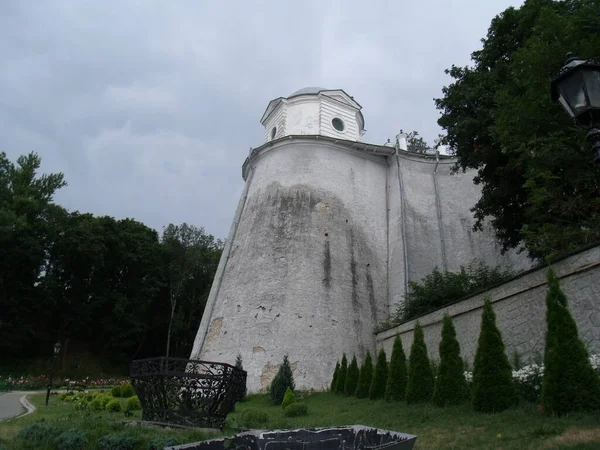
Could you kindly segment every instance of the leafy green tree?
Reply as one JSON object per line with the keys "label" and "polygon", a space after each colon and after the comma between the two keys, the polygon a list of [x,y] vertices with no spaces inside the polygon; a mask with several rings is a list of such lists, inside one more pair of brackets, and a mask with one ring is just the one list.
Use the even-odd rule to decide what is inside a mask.
{"label": "leafy green tree", "polygon": [[457,404],[467,399],[468,390],[464,374],[464,366],[463,361],[460,355],[460,348],[452,320],[447,313],[443,318],[442,337],[439,346],[440,364],[435,383],[433,397],[432,399],[434,404],[441,407]]}
{"label": "leafy green tree", "polygon": [[597,25],[597,2],[590,0],[572,1],[526,0],[520,8],[510,7],[492,20],[482,49],[471,53],[472,67],[453,67],[446,72],[455,80],[443,90],[443,97],[435,101],[441,115],[438,123],[448,132],[444,142],[454,150],[458,160],[456,169],[474,169],[478,171],[474,181],[482,187],[481,197],[473,208],[477,220],[475,228],[481,230],[489,218],[503,249],[518,248],[523,244],[530,255],[537,258],[561,254],[600,239],[600,174],[591,163],[591,155],[584,139],[584,133],[571,126],[569,118],[559,105],[552,103],[548,93],[549,81],[564,63],[567,52],[576,51],[581,58],[595,57],[600,46],[600,31]]}
{"label": "leafy green tree", "polygon": [[544,359],[544,374],[542,386],[542,397],[541,402],[547,414],[556,415],[563,415],[576,410],[592,411],[600,409],[600,378],[591,366],[586,349],[578,336],[577,326],[570,313],[566,296],[560,287],[559,282],[553,270],[549,268],[547,273],[548,283],[548,290],[546,299],[547,309],[547,324],[546,343]]}
{"label": "leafy green tree", "polygon": [[417,322],[414,329],[414,336],[409,359],[406,399],[409,404],[423,402],[427,402],[431,401],[434,385],[434,379],[433,372],[428,355],[427,348],[425,343],[423,330],[419,322]]}
{"label": "leafy green tree", "polygon": [[356,394],[355,394],[357,398],[367,398],[369,394],[369,391],[373,375],[373,367],[372,358],[368,350],[364,361],[360,368]]}
{"label": "leafy green tree", "polygon": [[396,335],[393,345],[386,388],[385,397],[387,401],[400,401],[405,399],[406,391],[407,379],[406,358],[399,335]]}
{"label": "leafy green tree", "polygon": [[475,411],[490,413],[502,411],[516,404],[518,400],[516,389],[512,379],[512,371],[505,350],[501,334],[496,325],[494,311],[490,300],[486,297],[483,309],[481,327],[475,359],[473,374],[472,401]]}
{"label": "leafy green tree", "polygon": [[430,148],[423,138],[419,135],[418,131],[412,131],[407,134],[407,150],[411,152],[425,154]]}
{"label": "leafy green tree", "polygon": [[[237,369],[244,370],[243,366],[243,362],[241,354],[238,354],[236,357],[235,366]],[[245,384],[243,391],[242,398],[241,396],[241,401],[245,401],[246,400],[247,392],[247,387]]]}
{"label": "leafy green tree", "polygon": [[337,386],[337,381],[339,374],[340,366],[340,362],[338,361],[337,360],[330,386],[330,392],[335,393],[335,390]]}
{"label": "leafy green tree", "polygon": [[291,367],[289,362],[288,355],[284,355],[283,362],[271,384],[269,389],[271,400],[274,405],[281,405],[284,398],[285,393],[288,388],[293,391],[296,390]]}
{"label": "leafy green tree", "polygon": [[[191,343],[202,315],[222,250],[223,245],[221,241],[215,239],[202,228],[184,223],[180,225],[169,224],[164,230],[161,241],[165,253],[167,272],[167,280],[170,308],[167,334],[166,357],[170,355],[172,329],[174,318],[187,322],[178,326],[186,332],[187,337]],[[181,313],[177,315],[178,307]],[[190,339],[189,329],[192,333]]]}
{"label": "leafy green tree", "polygon": [[345,385],[348,366],[347,358],[344,352],[342,358],[338,375],[336,382],[335,393],[340,394],[344,394]]}
{"label": "leafy green tree", "polygon": [[346,379],[344,389],[344,394],[348,396],[352,396],[355,394],[358,383],[359,375],[359,368],[357,363],[356,356],[354,355],[346,373]]}
{"label": "leafy green tree", "polygon": [[369,398],[372,400],[380,399],[384,397],[385,393],[388,375],[388,365],[385,351],[382,347],[379,352],[369,392]]}

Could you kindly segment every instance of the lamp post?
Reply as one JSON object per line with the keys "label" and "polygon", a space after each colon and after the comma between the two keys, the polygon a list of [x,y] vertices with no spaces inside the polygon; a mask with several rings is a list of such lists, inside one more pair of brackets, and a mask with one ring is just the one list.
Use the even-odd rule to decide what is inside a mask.
{"label": "lamp post", "polygon": [[53,349],[54,352],[52,361],[50,377],[49,382],[47,389],[47,393],[46,398],[45,405],[48,406],[50,393],[52,387],[53,381],[55,362],[56,358],[60,351],[61,345],[59,341],[58,341],[54,344]]}
{"label": "lamp post", "polygon": [[551,93],[553,101],[558,101],[572,118],[575,124],[588,129],[587,140],[594,156],[594,163],[600,168],[600,62],[593,59],[581,60],[569,54],[564,66],[560,70],[557,76],[551,83]]}

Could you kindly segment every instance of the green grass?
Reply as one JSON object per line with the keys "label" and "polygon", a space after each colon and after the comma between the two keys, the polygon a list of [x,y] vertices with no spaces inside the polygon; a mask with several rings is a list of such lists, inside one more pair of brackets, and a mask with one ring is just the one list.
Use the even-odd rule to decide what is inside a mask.
{"label": "green grass", "polygon": [[[338,396],[327,393],[308,394],[300,392],[297,398],[308,406],[308,416],[291,418],[285,417],[281,407],[271,405],[268,395],[250,395],[247,401],[237,404],[235,413],[230,414],[229,422],[244,426],[244,418],[261,416],[256,411],[264,413],[266,420],[259,427],[270,429],[360,424],[418,435],[416,450],[435,449],[571,449],[590,450],[600,448],[600,415],[575,414],[560,418],[543,417],[533,405],[526,404],[499,414],[489,415],[476,413],[467,405],[448,408],[437,408],[430,405],[407,405],[403,403],[388,403],[383,400],[374,401]],[[7,422],[0,422],[0,450],[32,449],[55,450],[53,446],[32,446],[16,437],[21,428],[41,420],[65,430],[74,427],[84,432],[89,441],[88,450],[97,449],[96,442],[101,436],[112,433],[126,433],[140,439],[139,450],[145,449],[148,441],[157,437],[174,437],[181,443],[200,441],[212,437],[202,432],[178,429],[152,429],[126,424],[140,418],[140,411],[132,417],[125,417],[123,413],[76,411],[73,403],[62,401],[52,395],[49,407],[43,405],[45,397],[42,393],[30,397],[30,401],[39,409],[29,416]]]}
{"label": "green grass", "polygon": [[573,415],[562,418],[553,418],[542,416],[534,405],[527,404],[495,415],[475,413],[468,405],[444,408],[438,408],[431,405],[414,405],[408,406],[404,403],[388,403],[384,400],[373,401],[339,396],[327,393],[305,394],[302,400],[308,407],[308,416],[286,419],[281,407],[271,406],[267,396],[249,396],[248,400],[237,404],[235,413],[230,416],[242,427],[244,411],[257,410],[267,413],[268,419],[265,428],[271,429],[359,424],[418,435],[416,449],[559,449],[600,449],[600,415]]}
{"label": "green grass", "polygon": [[[45,394],[37,394],[29,397],[29,401],[35,405],[37,409],[34,413],[24,417],[0,423],[0,450],[20,450],[24,449],[57,450],[54,445],[40,446],[25,442],[17,436],[20,429],[35,422],[42,421],[56,426],[63,430],[74,428],[81,430],[87,437],[89,444],[85,450],[97,450],[96,441],[102,436],[113,433],[123,433],[138,438],[141,442],[138,449],[144,449],[149,440],[159,437],[173,437],[183,444],[208,439],[213,436],[204,432],[185,429],[176,429],[152,428],[126,425],[136,420],[140,420],[141,412],[135,411],[132,417],[126,417],[123,412],[117,413],[110,413],[103,411],[76,411],[73,403],[61,401],[56,394],[51,397],[48,407],[44,406]],[[119,399],[124,407],[126,399]]]}

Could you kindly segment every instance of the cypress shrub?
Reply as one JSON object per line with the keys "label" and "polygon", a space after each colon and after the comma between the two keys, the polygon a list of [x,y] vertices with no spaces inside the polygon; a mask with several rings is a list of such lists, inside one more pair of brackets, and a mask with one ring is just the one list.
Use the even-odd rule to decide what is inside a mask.
{"label": "cypress shrub", "polygon": [[385,399],[388,401],[399,401],[405,399],[407,379],[406,362],[406,358],[399,335],[396,335],[393,346],[390,362],[386,386]]}
{"label": "cypress shrub", "polygon": [[546,299],[547,307],[547,325],[546,342],[544,358],[544,371],[541,402],[545,413],[553,415],[563,415],[569,412],[578,410],[591,411],[600,409],[600,379],[589,362],[587,351],[578,336],[577,326],[569,311],[566,296],[560,287],[559,282],[553,270],[549,269],[547,274],[548,282],[548,290]]}
{"label": "cypress shrub", "polygon": [[282,401],[281,405],[284,409],[288,406],[296,402],[296,398],[294,394],[290,388],[288,387],[284,395],[283,401]]}
{"label": "cypress shrub", "polygon": [[489,413],[502,411],[516,404],[518,400],[516,389],[512,379],[512,371],[505,350],[501,334],[495,323],[495,315],[490,299],[486,298],[483,309],[481,327],[474,364],[473,377],[472,399],[473,407],[476,411]]}
{"label": "cypress shrub", "polygon": [[409,404],[414,403],[431,401],[434,385],[434,378],[432,369],[428,355],[422,328],[419,322],[417,322],[414,331],[414,337],[409,359],[406,399]]}
{"label": "cypress shrub", "polygon": [[352,396],[355,394],[358,383],[359,374],[359,370],[356,358],[355,354],[348,368],[346,376],[346,380],[344,390],[344,394],[348,396]]}
{"label": "cypress shrub", "polygon": [[340,368],[340,364],[337,360],[333,375],[330,387],[330,392],[331,392],[335,393],[335,389],[337,385],[337,380],[339,373]]}
{"label": "cypress shrub", "polygon": [[295,388],[292,371],[288,359],[288,355],[284,355],[283,362],[271,384],[269,389],[272,403],[275,405],[281,405],[288,386],[293,392]]}
{"label": "cypress shrub", "polygon": [[[235,366],[237,369],[244,370],[243,367],[243,363],[242,359],[241,354],[237,353],[239,354],[236,357]],[[240,401],[244,401],[246,400],[247,392],[247,387],[245,384],[243,391]]]}
{"label": "cypress shrub", "polygon": [[457,404],[467,399],[467,386],[464,374],[464,365],[460,353],[460,348],[452,320],[448,314],[444,315],[441,339],[439,346],[440,363],[435,385],[432,399],[434,404],[440,407]]}
{"label": "cypress shrub", "polygon": [[364,361],[359,372],[359,376],[356,393],[356,398],[364,398],[368,397],[373,374],[373,368],[372,359],[370,353],[368,350]]}
{"label": "cypress shrub", "polygon": [[388,365],[385,352],[382,347],[379,352],[370,388],[369,393],[369,398],[372,400],[380,399],[384,397],[385,393],[388,375]]}
{"label": "cypress shrub", "polygon": [[345,386],[347,370],[347,358],[344,352],[342,358],[334,392],[337,394],[343,394]]}

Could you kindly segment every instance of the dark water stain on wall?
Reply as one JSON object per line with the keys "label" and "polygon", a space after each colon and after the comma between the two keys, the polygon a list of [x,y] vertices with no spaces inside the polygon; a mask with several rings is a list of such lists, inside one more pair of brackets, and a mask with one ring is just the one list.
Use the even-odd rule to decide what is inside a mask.
{"label": "dark water stain on wall", "polygon": [[331,258],[330,243],[328,239],[326,239],[324,247],[324,255],[323,264],[324,274],[323,283],[326,288],[329,289],[331,284]]}

